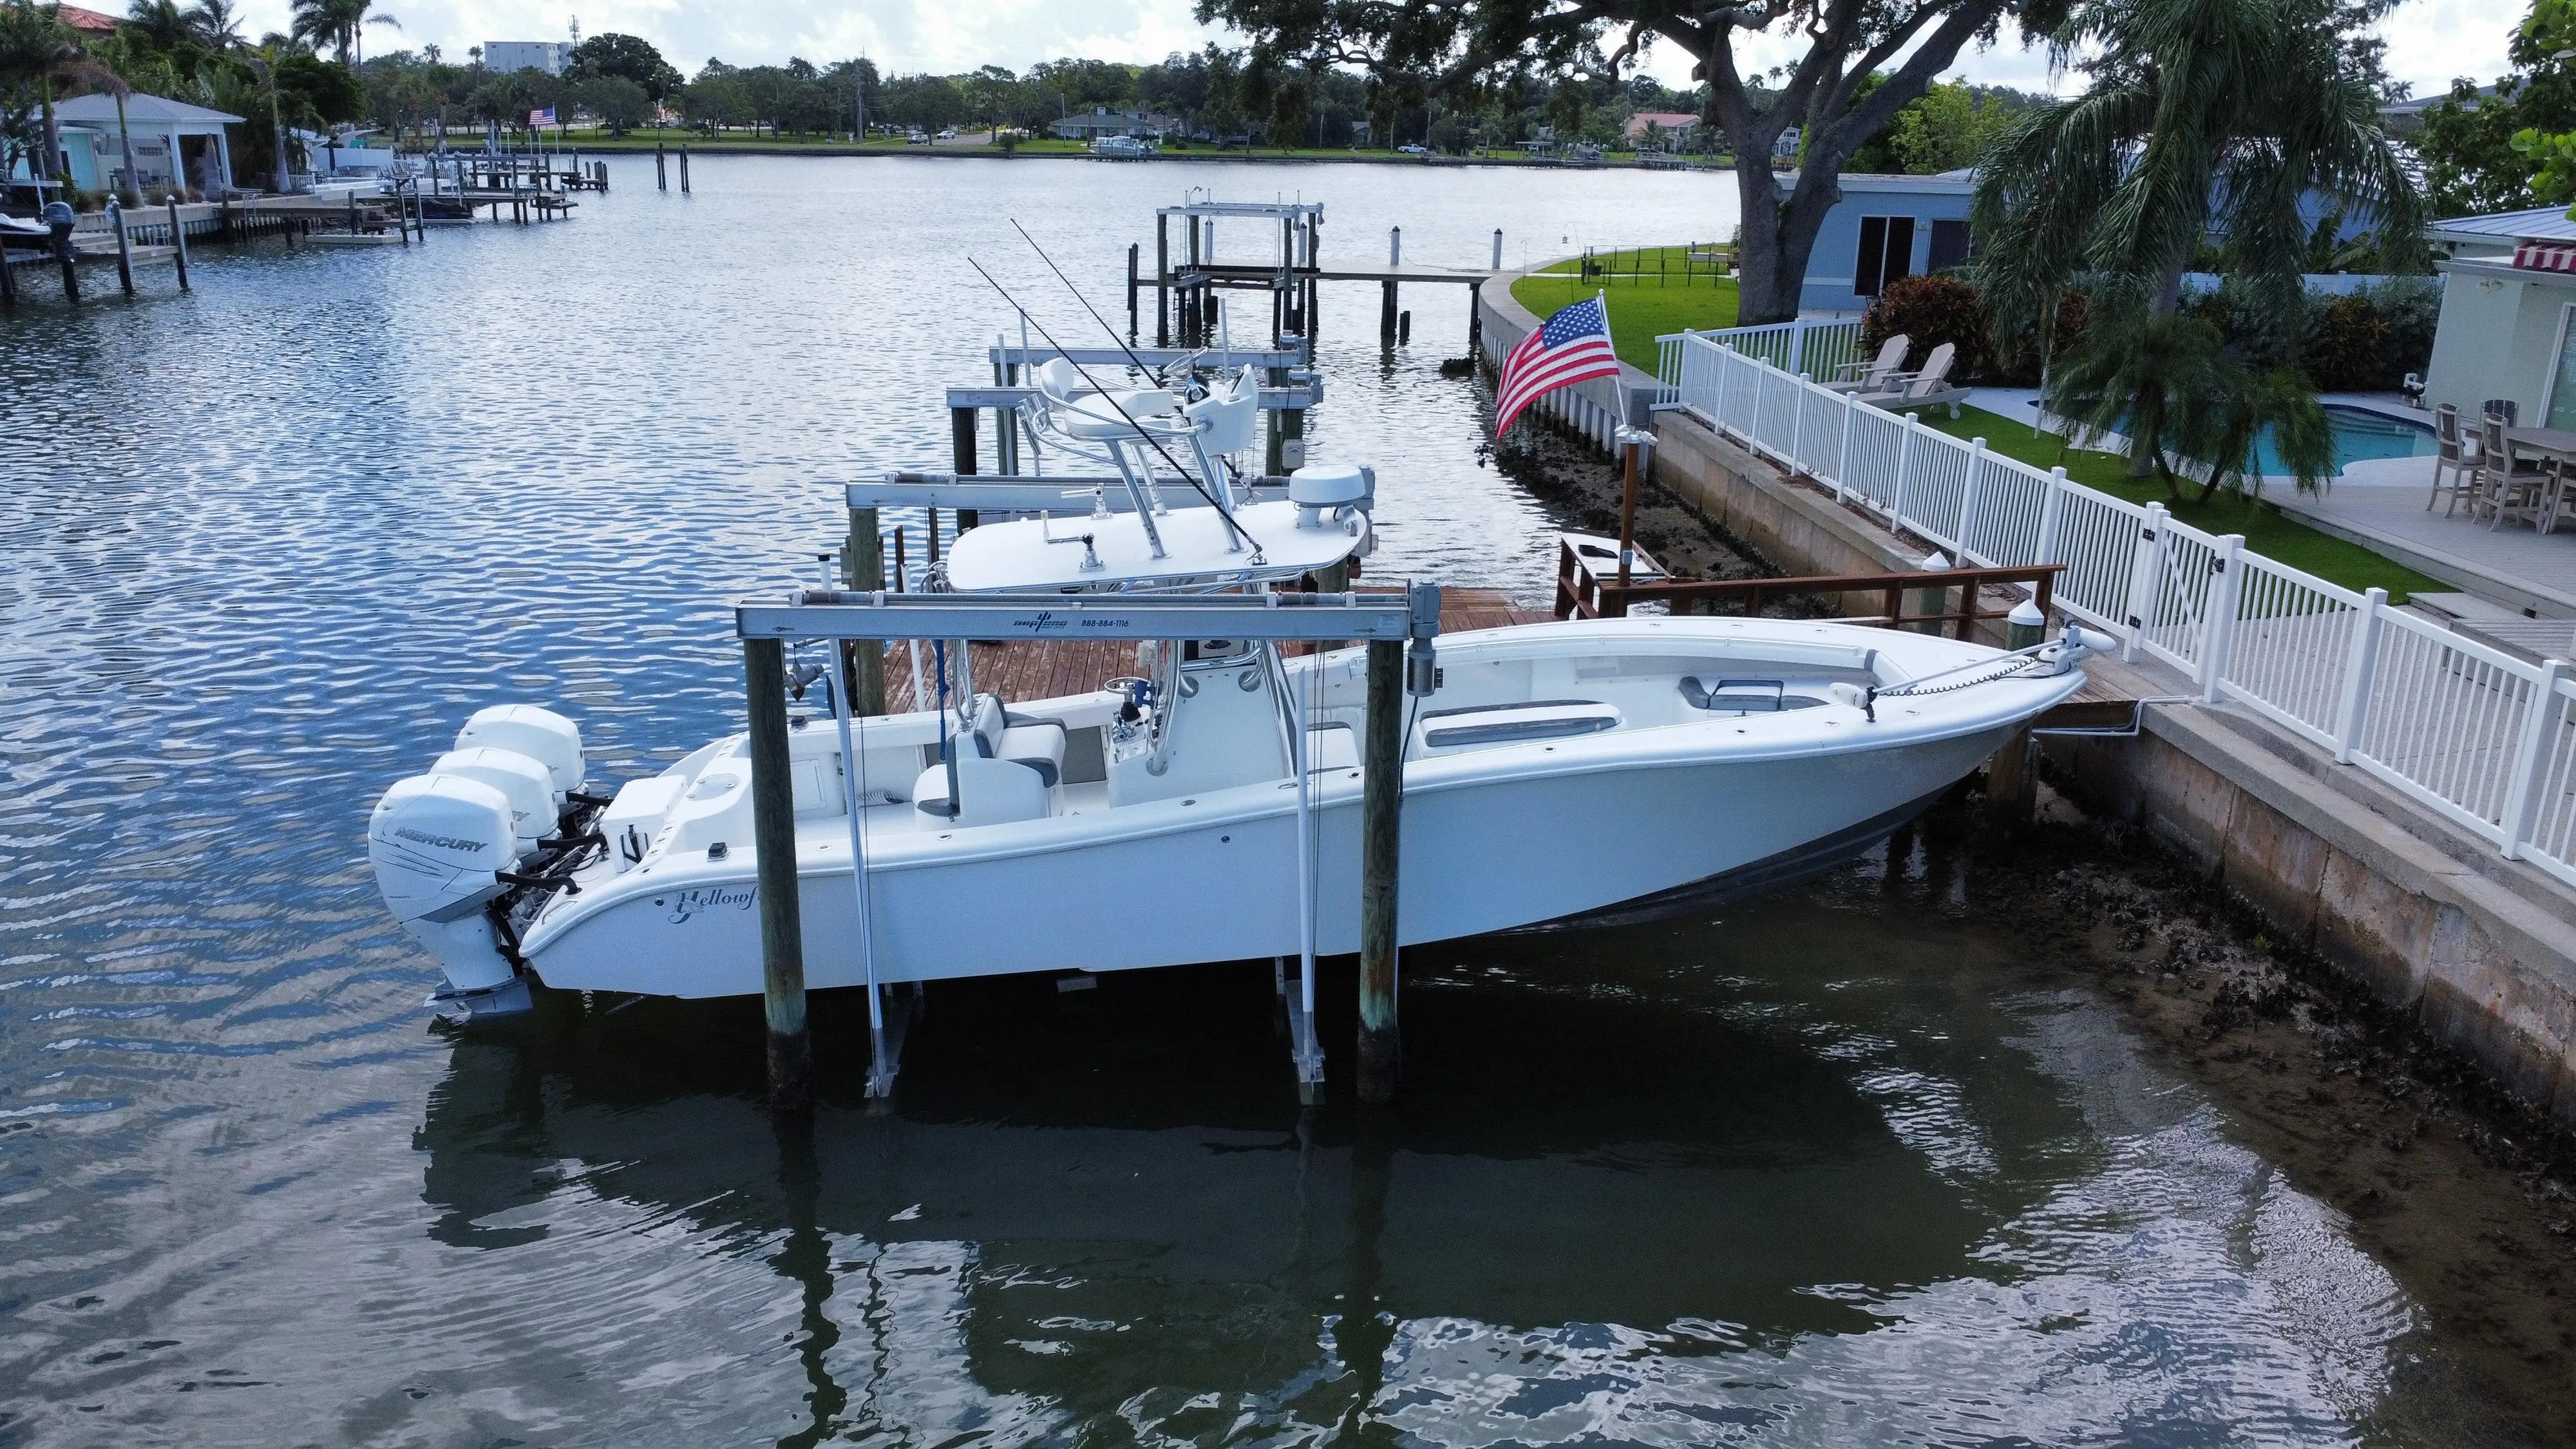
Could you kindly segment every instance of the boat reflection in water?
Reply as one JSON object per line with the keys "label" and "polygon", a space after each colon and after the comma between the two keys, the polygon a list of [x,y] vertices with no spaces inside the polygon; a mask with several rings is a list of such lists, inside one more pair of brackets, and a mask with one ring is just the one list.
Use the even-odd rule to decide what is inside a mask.
{"label": "boat reflection in water", "polygon": [[[2124,1082],[2098,1103],[2117,1028],[2062,1003],[2034,1003],[2030,1052],[1961,1045],[1933,1017],[1991,1014],[1975,970],[1950,985],[1796,972],[1790,941],[1820,913],[1792,902],[1725,923],[1767,974],[1712,979],[1702,922],[1596,933],[1578,974],[1557,937],[1408,952],[1407,1095],[1392,1111],[1297,1110],[1265,964],[1125,973],[1077,995],[1029,979],[944,983],[928,1002],[894,1111],[864,1107],[863,1002],[850,992],[815,999],[823,1108],[780,1126],[762,1106],[758,1011],[735,1003],[541,1001],[534,1016],[463,1037],[421,1134],[434,1237],[525,1265],[529,1336],[550,1339],[545,1301],[619,1315],[636,1338],[576,1374],[646,1375],[644,1337],[698,1339],[699,1362],[661,1367],[798,1441],[883,1434],[918,1443],[1068,1437],[1303,1438],[1364,1422],[1430,1443],[1606,1437],[1678,1444],[1865,1424],[2008,1432],[2081,1422],[2254,1423],[2290,1438],[2336,1433],[2383,1386],[2385,1347],[2407,1320],[2386,1277],[2196,1111]],[[2303,1303],[2350,1303],[2332,1354],[2297,1337],[2263,1256],[2288,1232],[2302,1242]],[[1321,1024],[1328,1045],[1353,1040],[1347,1007]],[[2213,1352],[2226,1356],[2225,1384],[2192,1383]],[[1348,1003],[1351,978],[1327,971],[1325,1002]],[[2051,1054],[2085,1059],[2082,1081],[2051,1070]]]}

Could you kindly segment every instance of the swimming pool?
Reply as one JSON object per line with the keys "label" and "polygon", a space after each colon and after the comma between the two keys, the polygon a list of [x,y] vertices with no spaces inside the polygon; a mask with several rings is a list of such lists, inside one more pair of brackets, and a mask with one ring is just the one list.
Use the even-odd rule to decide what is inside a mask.
{"label": "swimming pool", "polygon": [[[2334,470],[2339,474],[2349,463],[2369,459],[2433,455],[2437,447],[2436,435],[2430,425],[2368,409],[2332,403],[2323,405],[2334,436]],[[2256,442],[2256,454],[2259,471],[2267,475],[2286,475],[2291,471],[2282,463],[2275,448],[2272,431],[2267,427]]]}

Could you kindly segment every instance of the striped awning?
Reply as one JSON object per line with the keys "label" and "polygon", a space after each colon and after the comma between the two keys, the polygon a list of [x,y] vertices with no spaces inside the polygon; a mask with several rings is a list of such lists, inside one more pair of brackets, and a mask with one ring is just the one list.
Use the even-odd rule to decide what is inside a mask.
{"label": "striped awning", "polygon": [[2576,244],[2546,242],[2524,239],[2517,242],[2513,263],[2516,268],[2560,272],[2576,272]]}

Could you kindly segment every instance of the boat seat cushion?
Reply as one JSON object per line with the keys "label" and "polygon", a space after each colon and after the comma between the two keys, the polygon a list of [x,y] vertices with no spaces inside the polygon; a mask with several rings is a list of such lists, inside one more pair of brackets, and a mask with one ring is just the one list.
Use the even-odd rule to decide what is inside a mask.
{"label": "boat seat cushion", "polygon": [[950,747],[955,748],[963,744],[972,758],[997,758],[1001,738],[1007,727],[1007,713],[999,695],[993,692],[977,695],[973,706],[965,714],[966,723],[963,733],[950,736]]}
{"label": "boat seat cushion", "polygon": [[955,762],[962,807],[952,818],[949,812],[948,766],[936,764],[920,773],[912,790],[917,810],[963,828],[1045,818],[1050,814],[1048,788],[1034,768],[1009,761],[968,756]]}
{"label": "boat seat cushion", "polygon": [[1062,724],[1052,721],[1033,721],[1006,727],[1001,733],[996,751],[996,758],[1035,770],[1045,786],[1052,787],[1060,781],[1067,742],[1067,732]]}
{"label": "boat seat cushion", "polygon": [[1570,700],[1508,705],[1468,707],[1430,712],[1417,723],[1413,742],[1417,755],[1439,755],[1458,751],[1581,736],[1618,729],[1624,718],[1615,706],[1604,702]]}

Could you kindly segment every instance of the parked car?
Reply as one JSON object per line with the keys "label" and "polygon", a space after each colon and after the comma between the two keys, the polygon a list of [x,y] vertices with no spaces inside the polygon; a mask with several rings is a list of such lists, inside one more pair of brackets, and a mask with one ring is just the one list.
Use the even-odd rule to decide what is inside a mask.
{"label": "parked car", "polygon": [[1400,154],[1413,155],[1430,155],[1430,149],[1424,145],[1407,143],[1396,148]]}
{"label": "parked car", "polygon": [[958,134],[954,128],[944,128],[938,134],[938,139],[945,140],[955,140]]}
{"label": "parked car", "polygon": [[907,144],[917,145],[930,143],[931,139],[927,134],[916,129],[908,132],[906,136]]}

